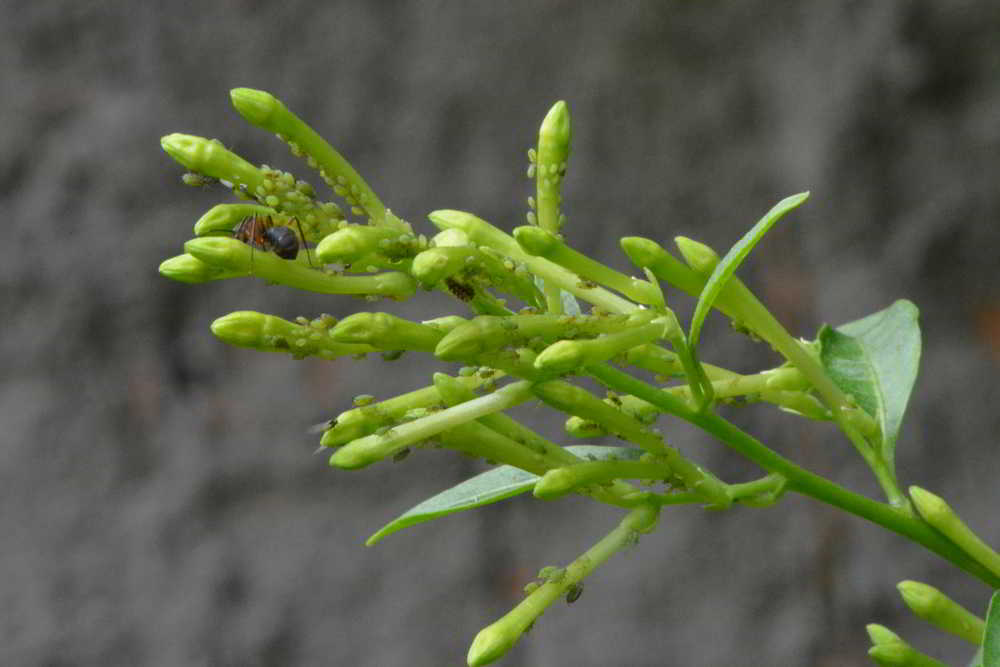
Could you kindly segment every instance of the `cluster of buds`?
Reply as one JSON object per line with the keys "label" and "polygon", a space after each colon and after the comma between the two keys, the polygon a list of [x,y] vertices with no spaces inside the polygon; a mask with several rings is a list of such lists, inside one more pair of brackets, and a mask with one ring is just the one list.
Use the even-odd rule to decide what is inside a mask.
{"label": "cluster of buds", "polygon": [[[714,419],[714,405],[764,402],[809,419],[837,421],[873,467],[891,499],[899,501],[894,474],[876,447],[879,425],[828,377],[814,345],[792,338],[733,272],[764,230],[807,198],[807,192],[781,201],[760,220],[755,237],[737,245],[724,261],[706,245],[680,236],[675,241],[681,260],[652,239],[626,236],[619,245],[643,277],[627,276],[576,251],[566,243],[561,188],[570,151],[570,116],[565,102],[557,102],[543,119],[527,173],[535,185],[526,224],[508,233],[467,211],[437,210],[427,216],[438,232],[429,238],[389,210],[345,158],[272,95],[243,87],[230,93],[235,108],[247,121],[273,133],[314,169],[346,206],[319,200],[311,185],[286,172],[250,164],[217,141],[175,133],[162,138],[162,148],[189,171],[183,180],[190,184],[221,183],[243,202],[215,206],[198,221],[182,255],[163,261],[162,275],[191,284],[247,276],[318,293],[352,295],[370,302],[408,299],[421,290],[439,290],[456,298],[464,312],[416,322],[382,312],[358,312],[339,321],[327,314],[290,321],[271,315],[241,310],[214,321],[211,331],[224,342],[243,347],[327,360],[378,353],[392,361],[407,352],[434,355],[439,361],[465,365],[457,374],[436,373],[426,387],[379,401],[366,394],[328,423],[320,441],[334,467],[354,470],[428,446],[450,448],[498,466],[470,482],[477,492],[462,495],[458,486],[416,508],[368,540],[371,544],[395,529],[527,491],[542,500],[577,493],[628,511],[616,528],[567,567],[546,568],[517,607],[478,634],[468,654],[469,665],[484,665],[505,654],[555,599],[575,600],[583,589],[582,580],[611,556],[654,528],[663,506],[692,502],[714,509],[775,504],[794,476],[807,492],[811,478],[766,448]],[[769,474],[755,481],[728,484],[672,446],[654,424],[665,413],[702,426],[765,467]],[[737,330],[769,344],[787,360],[781,366],[748,376],[700,361],[696,349],[702,321],[710,307],[724,314]],[[529,401],[540,401],[564,416],[569,437],[617,436],[624,443],[614,447],[562,446],[504,413]],[[685,332],[668,303],[660,282],[700,300],[689,332]],[[605,387],[601,396],[575,381],[578,377]],[[631,368],[656,378],[650,383],[621,369]]]}

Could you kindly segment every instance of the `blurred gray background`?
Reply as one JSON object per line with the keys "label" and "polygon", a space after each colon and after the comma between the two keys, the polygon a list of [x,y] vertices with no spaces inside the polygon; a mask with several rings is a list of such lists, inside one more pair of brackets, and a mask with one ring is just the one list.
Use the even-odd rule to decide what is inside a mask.
{"label": "blurred gray background", "polygon": [[[461,665],[475,632],[514,605],[539,566],[569,562],[617,523],[619,511],[572,499],[546,504],[523,498],[404,531],[369,549],[362,542],[375,528],[416,502],[481,470],[482,464],[435,451],[349,473],[328,468],[307,428],[346,409],[356,393],[386,397],[427,384],[435,365],[429,359],[301,361],[225,347],[207,329],[214,317],[250,308],[289,317],[370,309],[363,301],[306,294],[247,280],[190,287],[160,278],[157,264],[180,251],[197,216],[229,193],[187,188],[157,140],[176,130],[218,138],[253,162],[280,166],[322,185],[279,141],[245,124],[229,106],[228,89],[246,85],[272,91],[344,153],[392,209],[428,233],[427,212],[440,208],[468,209],[506,229],[522,224],[530,185],[523,175],[541,117],[557,98],[569,102],[575,133],[565,198],[570,242],[623,270],[632,270],[616,245],[620,235],[694,236],[723,251],[779,198],[809,188],[813,198],[766,237],[740,274],[798,335],[812,338],[819,324],[848,322],[906,296],[921,307],[925,356],[898,453],[901,479],[943,493],[985,538],[1000,543],[995,517],[1000,346],[1000,5],[994,2],[357,2],[84,3],[69,1],[0,2],[0,209],[10,231],[0,246],[3,314],[0,401],[0,665],[86,665]],[[935,656],[958,665],[970,651],[905,614],[894,587],[903,578],[926,580],[980,611],[990,592],[916,545],[807,499],[790,496],[778,508],[708,513],[693,507],[666,511],[660,530],[595,573],[574,606],[555,605],[503,665],[867,665],[865,623],[886,623]],[[731,418],[798,462],[866,494],[878,492],[860,461],[832,429],[752,405]],[[760,472],[700,433],[664,419],[671,441],[733,482]],[[777,362],[771,354],[710,319],[705,359],[748,372]],[[383,307],[414,319],[444,314],[455,306],[441,297]],[[561,419],[539,407],[520,413],[559,438]]]}

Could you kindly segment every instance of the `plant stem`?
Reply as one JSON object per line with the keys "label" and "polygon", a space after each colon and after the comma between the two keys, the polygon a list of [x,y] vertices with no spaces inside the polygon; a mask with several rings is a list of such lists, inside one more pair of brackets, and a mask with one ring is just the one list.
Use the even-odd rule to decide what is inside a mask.
{"label": "plant stem", "polygon": [[489,664],[507,653],[523,634],[554,601],[567,593],[570,588],[577,585],[595,569],[606,561],[614,554],[634,542],[636,534],[650,531],[658,516],[658,508],[652,505],[643,505],[633,510],[621,521],[619,525],[567,567],[562,575],[551,579],[540,586],[504,616],[482,630],[473,641],[468,654],[468,664],[474,667]]}
{"label": "plant stem", "polygon": [[591,375],[613,390],[634,395],[702,428],[768,471],[782,474],[788,481],[788,488],[866,519],[921,544],[994,588],[1000,587],[1000,578],[968,555],[927,523],[898,508],[866,498],[804,469],[770,449],[750,435],[716,414],[697,413],[676,397],[669,397],[658,389],[609,366],[587,368]]}

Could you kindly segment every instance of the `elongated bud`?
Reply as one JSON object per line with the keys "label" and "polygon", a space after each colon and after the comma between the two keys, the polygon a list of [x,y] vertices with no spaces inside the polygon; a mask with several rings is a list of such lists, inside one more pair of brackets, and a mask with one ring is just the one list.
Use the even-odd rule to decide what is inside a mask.
{"label": "elongated bud", "polygon": [[267,127],[278,114],[287,113],[287,109],[282,102],[269,93],[249,88],[235,88],[230,91],[230,95],[233,106],[247,121],[256,126]]}
{"label": "elongated bud", "polygon": [[203,236],[219,233],[231,233],[236,225],[246,218],[257,216],[274,216],[278,213],[272,208],[266,206],[251,204],[221,204],[213,207],[200,217],[194,226],[194,235]]}
{"label": "elongated bud", "polygon": [[537,222],[541,228],[553,232],[558,232],[561,226],[559,206],[561,199],[560,189],[566,171],[572,133],[568,108],[565,102],[559,101],[549,110],[540,127],[536,163]]}
{"label": "elongated bud", "polygon": [[918,512],[925,521],[941,532],[969,555],[996,575],[1000,577],[1000,555],[982,540],[971,530],[942,498],[917,486],[910,486],[909,493]]}
{"label": "elongated bud", "polygon": [[246,272],[228,270],[223,268],[206,263],[189,254],[185,253],[165,260],[159,265],[159,273],[165,277],[181,282],[192,284],[204,283],[211,281],[248,275]]}
{"label": "elongated bud", "polygon": [[409,275],[398,272],[388,272],[370,276],[332,276],[260,250],[255,251],[248,245],[232,238],[207,236],[190,240],[184,246],[186,252],[206,263],[233,271],[249,273],[272,282],[320,293],[383,296],[396,299],[404,299],[412,296],[416,289],[416,283]]}
{"label": "elongated bud", "polygon": [[[631,348],[655,341],[663,336],[666,324],[665,320],[661,318],[648,323],[630,327],[619,333],[610,334],[591,340],[565,340],[554,343],[541,352],[535,360],[535,367],[541,371],[558,374],[566,373],[580,367],[602,362],[617,356]],[[655,314],[647,311],[631,319],[645,319]]]}
{"label": "elongated bud", "polygon": [[466,268],[468,262],[474,260],[477,254],[474,248],[468,247],[435,247],[422,252],[415,257],[412,266],[412,275],[425,286],[432,286],[437,284]]}
{"label": "elongated bud", "polygon": [[584,389],[562,381],[551,381],[535,385],[532,390],[545,402],[566,413],[597,422],[607,430],[633,442],[654,453],[664,453],[665,446],[660,437],[644,425],[603,402]]}
{"label": "elongated bud", "polygon": [[873,645],[879,645],[893,643],[903,642],[901,637],[888,628],[882,625],[873,623],[866,625],[866,630]]}
{"label": "elongated bud", "polygon": [[675,237],[675,243],[685,260],[692,269],[707,278],[712,272],[720,260],[719,255],[712,249],[708,246],[702,243],[686,237],[680,236]]}
{"label": "elongated bud", "polygon": [[257,168],[239,156],[226,149],[221,142],[187,134],[175,133],[162,137],[161,146],[171,157],[189,170],[212,177],[229,181],[238,186],[242,185],[252,191],[262,182],[262,176]]}
{"label": "elongated bud", "polygon": [[[394,241],[399,242],[400,231],[391,227],[377,227],[358,225],[349,225],[322,239],[316,249],[316,255],[323,263],[338,263],[351,264],[370,254],[387,254],[383,251]],[[410,235],[406,235],[405,239],[408,243],[417,241]]]}
{"label": "elongated bud", "polygon": [[644,305],[658,304],[663,298],[657,287],[646,281],[627,276],[606,266],[567,246],[555,233],[539,227],[523,226],[514,229],[514,237],[525,252],[530,255],[543,257],[575,273],[583,278],[611,288]]}
{"label": "elongated bud", "polygon": [[384,224],[408,231],[409,226],[394,216],[388,215],[385,207],[368,185],[342,155],[334,149],[308,125],[293,113],[279,100],[267,92],[248,88],[235,88],[230,93],[231,101],[238,112],[250,123],[276,134],[287,143],[295,155],[309,158],[309,165],[318,169],[322,178],[337,194],[345,199],[355,214],[367,214],[374,224]]}
{"label": "elongated bud", "polygon": [[916,615],[934,625],[940,629],[960,637],[977,646],[981,644],[985,628],[985,622],[952,600],[937,589],[924,583],[909,580],[898,583],[897,587],[905,603]]}
{"label": "elongated bud", "polygon": [[[356,439],[374,433],[380,428],[401,422],[409,414],[432,408],[442,408],[442,399],[435,386],[429,386],[387,399],[381,402],[355,408],[342,413],[332,420],[329,427],[324,433],[320,444],[324,447],[337,447]],[[466,387],[469,391],[482,385],[485,380],[477,375],[473,374],[468,376],[456,378],[455,382]]]}
{"label": "elongated bud", "polygon": [[330,334],[335,341],[345,343],[366,344],[382,350],[413,350],[432,351],[445,334],[441,331],[433,327],[409,321],[384,312],[373,313],[363,312],[354,314],[340,321],[332,330]]}
{"label": "elongated bud", "polygon": [[880,667],[948,667],[947,665],[918,651],[903,641],[875,645],[869,649],[868,654]]}
{"label": "elongated bud", "polygon": [[[540,499],[552,499],[560,497],[582,486],[593,484],[605,484],[616,479],[669,479],[675,474],[669,466],[661,462],[647,462],[618,460],[611,461],[585,462],[549,470],[536,483],[533,489],[533,495]],[[623,450],[623,454],[633,455],[636,450]]]}
{"label": "elongated bud", "polygon": [[212,333],[228,344],[269,352],[288,353],[297,358],[316,356],[326,359],[333,359],[341,356],[365,354],[376,350],[370,345],[341,343],[331,339],[328,331],[334,320],[328,316],[311,321],[304,320],[304,324],[293,323],[278,317],[253,311],[238,311],[216,319],[211,326]]}
{"label": "elongated bud", "polygon": [[343,446],[330,457],[330,465],[348,469],[364,467],[444,431],[475,420],[486,415],[505,410],[530,398],[529,383],[523,381],[510,384],[490,394],[394,427],[384,434],[374,434],[361,438]]}

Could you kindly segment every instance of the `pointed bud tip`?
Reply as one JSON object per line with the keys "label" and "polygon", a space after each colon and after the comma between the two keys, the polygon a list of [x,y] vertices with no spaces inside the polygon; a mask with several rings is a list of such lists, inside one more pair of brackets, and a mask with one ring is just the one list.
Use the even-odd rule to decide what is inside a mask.
{"label": "pointed bud tip", "polygon": [[172,280],[192,284],[202,283],[212,279],[217,272],[203,262],[189,254],[182,254],[163,261],[158,268],[160,275]]}
{"label": "pointed bud tip", "polygon": [[350,443],[340,448],[330,457],[329,462],[330,466],[349,470],[362,468],[367,466],[374,462],[361,448],[351,446],[355,443]]}
{"label": "pointed bud tip", "polygon": [[233,106],[247,121],[257,126],[265,126],[275,113],[283,108],[282,103],[272,95],[264,91],[242,87],[231,89],[230,95]]}
{"label": "pointed bud tip", "polygon": [[240,347],[255,347],[261,343],[262,332],[267,315],[253,311],[237,311],[216,319],[210,326],[213,335],[225,342]]}
{"label": "pointed bud tip", "polygon": [[547,113],[540,127],[540,135],[545,135],[550,137],[562,144],[568,144],[571,139],[571,124],[568,106],[565,101],[560,100],[553,105]]}
{"label": "pointed bud tip", "polygon": [[909,486],[909,494],[919,514],[926,520],[931,523],[937,518],[952,514],[950,506],[939,496],[917,486]]}
{"label": "pointed bud tip", "polygon": [[683,236],[677,236],[674,240],[681,254],[690,267],[696,271],[703,273],[710,273],[718,263],[720,259],[718,254],[710,247],[702,243]]}
{"label": "pointed bud tip", "polygon": [[503,656],[511,649],[520,637],[520,633],[515,633],[504,631],[506,624],[501,628],[502,620],[481,630],[474,639],[470,647],[467,657],[467,664],[471,667],[480,667],[491,663]]}
{"label": "pointed bud tip", "polygon": [[534,367],[543,372],[559,374],[568,373],[584,363],[583,347],[576,341],[562,340],[548,346],[535,358]]}
{"label": "pointed bud tip", "polygon": [[208,140],[201,137],[180,133],[172,133],[162,137],[160,141],[162,149],[172,158],[186,168],[193,170],[196,164],[197,150],[201,143]]}
{"label": "pointed bud tip", "polygon": [[935,588],[920,582],[908,580],[897,583],[897,588],[905,604],[918,615],[929,610],[940,595],[940,592]]}
{"label": "pointed bud tip", "polygon": [[901,642],[901,638],[895,633],[888,628],[880,624],[872,623],[866,625],[866,630],[870,640],[876,646],[890,643]]}
{"label": "pointed bud tip", "polygon": [[534,226],[522,226],[514,229],[513,234],[517,242],[526,253],[536,256],[544,256],[556,248],[560,242],[556,235],[550,231]]}

